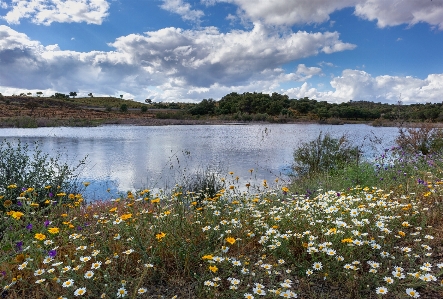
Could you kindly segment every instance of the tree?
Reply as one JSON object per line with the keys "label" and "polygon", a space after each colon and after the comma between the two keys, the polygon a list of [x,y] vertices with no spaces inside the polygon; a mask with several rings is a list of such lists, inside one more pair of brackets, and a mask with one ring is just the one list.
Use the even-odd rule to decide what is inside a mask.
{"label": "tree", "polygon": [[141,109],[142,114],[143,113],[147,112],[148,108],[147,106],[142,106]]}
{"label": "tree", "polygon": [[147,104],[152,104],[152,100],[150,99],[146,99],[145,102]]}
{"label": "tree", "polygon": [[123,99],[123,95],[120,95],[120,98]]}
{"label": "tree", "polygon": [[74,98],[77,96],[77,92],[70,92],[69,95],[70,96]]}
{"label": "tree", "polygon": [[93,97],[93,94],[91,93],[88,94],[89,97]]}
{"label": "tree", "polygon": [[39,91],[37,92],[36,93],[37,97],[39,97],[44,93],[40,91]]}

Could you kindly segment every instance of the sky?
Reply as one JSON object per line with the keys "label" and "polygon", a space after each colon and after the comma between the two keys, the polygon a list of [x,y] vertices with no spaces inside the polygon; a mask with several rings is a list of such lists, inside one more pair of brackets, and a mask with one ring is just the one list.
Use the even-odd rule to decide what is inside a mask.
{"label": "sky", "polygon": [[443,0],[197,0],[0,0],[0,93],[7,95],[41,91],[46,96],[75,91],[80,96],[120,96],[142,102],[148,99],[158,102],[196,102],[211,98],[217,100],[230,92],[255,92],[287,94],[290,98],[308,98],[335,103],[363,100],[386,103],[443,103]]}

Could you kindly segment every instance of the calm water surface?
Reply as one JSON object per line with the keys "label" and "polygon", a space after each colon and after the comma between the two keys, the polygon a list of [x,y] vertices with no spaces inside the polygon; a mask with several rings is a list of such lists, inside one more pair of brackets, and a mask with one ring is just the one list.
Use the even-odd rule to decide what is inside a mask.
{"label": "calm water surface", "polygon": [[[188,176],[208,168],[226,175],[228,171],[233,171],[235,176],[239,176],[241,185],[247,182],[258,183],[265,179],[272,181],[277,177],[286,179],[292,163],[292,154],[301,142],[311,141],[321,132],[329,132],[336,137],[346,133],[356,145],[362,146],[366,157],[370,159],[378,152],[392,145],[397,132],[397,128],[377,128],[365,125],[350,125],[334,126],[311,124],[253,124],[249,125],[208,125],[144,127],[138,126],[107,126],[88,128],[70,128],[66,127],[27,129],[0,129],[0,138],[12,141],[19,139],[30,144],[37,141],[41,143],[41,149],[51,155],[61,152],[66,160],[73,165],[87,155],[87,164],[81,174],[82,179],[93,182],[87,189],[89,200],[107,196],[105,190],[110,188],[114,193],[143,188],[167,188],[182,180],[184,175]],[[370,140],[376,137],[381,140],[381,144],[377,144],[375,149],[370,146]],[[250,169],[254,169],[251,176]]]}

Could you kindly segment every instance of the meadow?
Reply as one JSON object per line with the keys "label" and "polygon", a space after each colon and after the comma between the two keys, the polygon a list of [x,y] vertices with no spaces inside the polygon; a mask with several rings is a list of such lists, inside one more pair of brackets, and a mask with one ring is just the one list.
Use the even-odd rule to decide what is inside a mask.
{"label": "meadow", "polygon": [[[147,189],[124,193],[118,198],[89,202],[67,185],[52,183],[31,186],[8,182],[0,195],[2,214],[1,231],[0,282],[2,298],[328,298],[443,298],[443,250],[442,235],[443,157],[440,150],[434,150],[431,143],[427,155],[403,144],[383,151],[375,162],[342,163],[338,165],[327,164],[326,171],[318,169],[294,180],[289,186],[278,180],[252,185],[247,181],[242,181],[231,171],[217,178],[213,188],[203,184],[201,189],[177,185],[173,190],[153,192]],[[404,139],[414,134],[412,130]],[[305,143],[308,148],[314,144]]]}

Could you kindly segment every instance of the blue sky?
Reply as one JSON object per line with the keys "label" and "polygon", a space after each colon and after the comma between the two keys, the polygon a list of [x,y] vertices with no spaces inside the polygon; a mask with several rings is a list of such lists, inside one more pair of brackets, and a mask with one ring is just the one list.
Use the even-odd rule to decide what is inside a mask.
{"label": "blue sky", "polygon": [[272,0],[52,0],[0,0],[0,92],[5,95],[42,91],[46,95],[76,91],[81,97],[91,92],[97,96],[120,96],[143,102],[147,97],[156,101],[181,102],[198,102],[205,98],[219,99],[230,92],[279,92],[293,98],[307,97],[328,102],[341,102],[364,100],[395,103],[400,99],[405,103],[443,102],[443,0]]}

